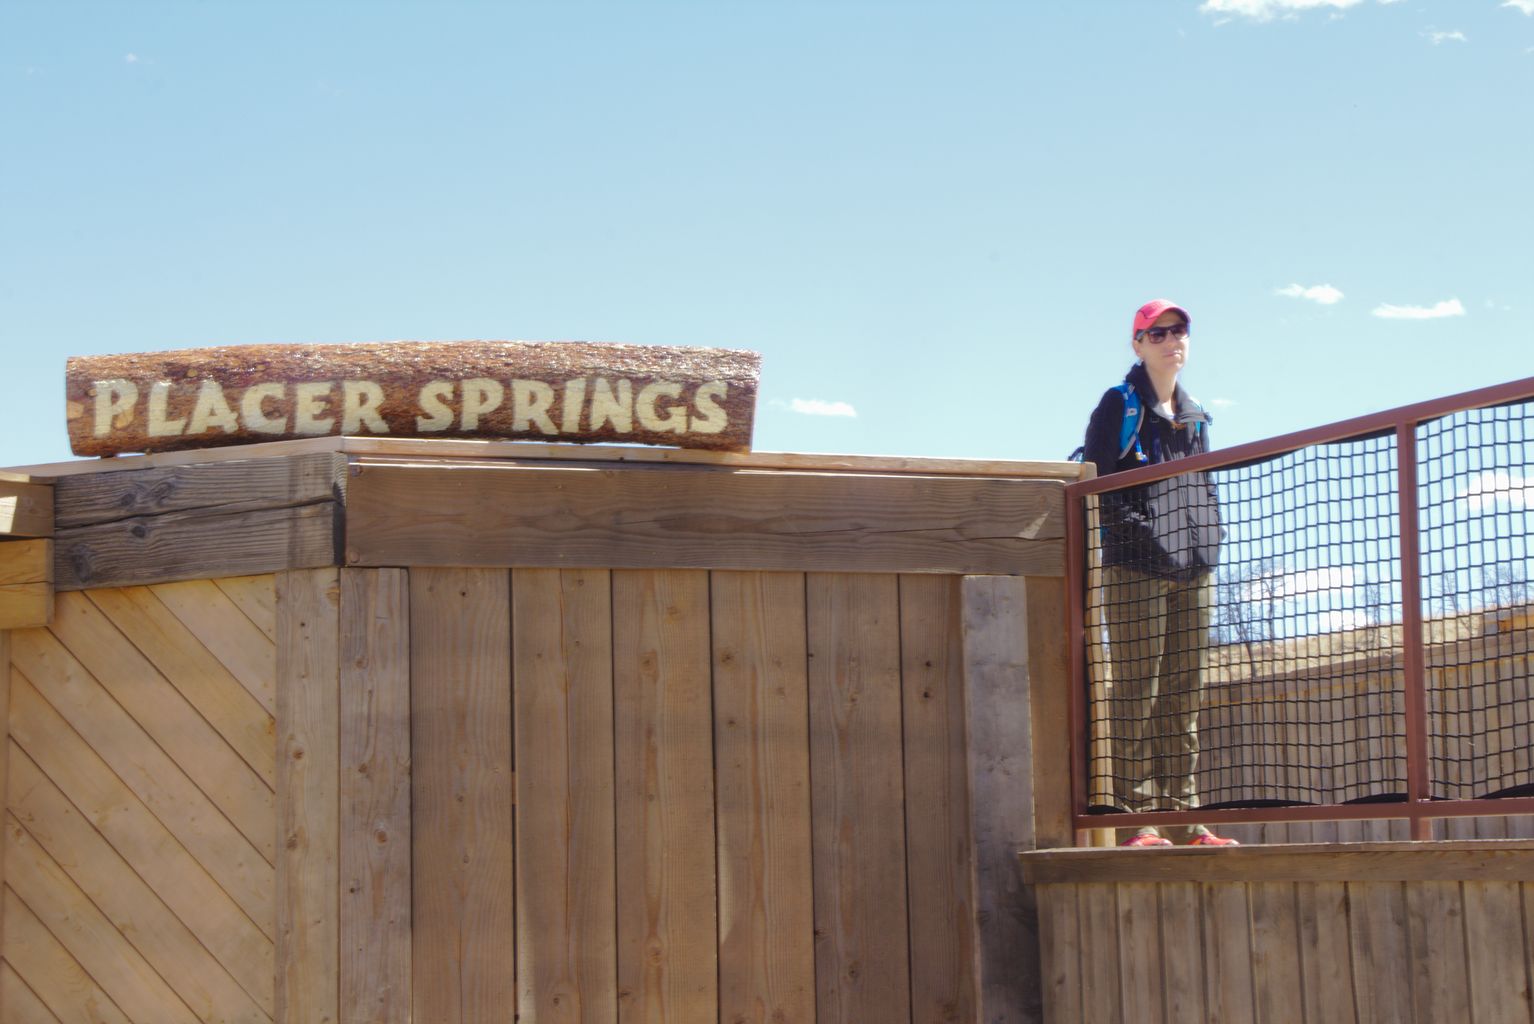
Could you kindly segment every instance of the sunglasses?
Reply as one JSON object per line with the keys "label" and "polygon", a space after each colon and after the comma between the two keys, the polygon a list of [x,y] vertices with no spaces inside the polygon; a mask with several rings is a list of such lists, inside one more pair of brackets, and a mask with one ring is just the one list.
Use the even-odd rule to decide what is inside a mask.
{"label": "sunglasses", "polygon": [[1142,331],[1142,337],[1147,339],[1153,344],[1160,344],[1170,337],[1178,340],[1185,339],[1189,333],[1189,327],[1184,324],[1165,327],[1152,327]]}

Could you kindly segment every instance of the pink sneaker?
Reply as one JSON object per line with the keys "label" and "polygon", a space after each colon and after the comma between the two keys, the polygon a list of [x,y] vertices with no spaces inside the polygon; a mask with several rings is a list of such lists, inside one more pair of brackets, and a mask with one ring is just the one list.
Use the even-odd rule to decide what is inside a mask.
{"label": "pink sneaker", "polygon": [[1196,835],[1189,841],[1188,846],[1236,846],[1241,844],[1236,839],[1220,837],[1210,832],[1205,831]]}
{"label": "pink sneaker", "polygon": [[1161,836],[1154,829],[1142,829],[1120,845],[1124,847],[1150,847],[1169,846],[1173,845],[1170,841]]}

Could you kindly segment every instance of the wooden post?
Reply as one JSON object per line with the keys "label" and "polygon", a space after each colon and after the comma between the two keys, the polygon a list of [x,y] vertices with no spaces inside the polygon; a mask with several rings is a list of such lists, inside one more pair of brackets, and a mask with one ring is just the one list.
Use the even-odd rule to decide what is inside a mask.
{"label": "wooden post", "polygon": [[1034,1024],[1042,1019],[1037,916],[1031,891],[1025,889],[1017,865],[1017,852],[1036,847],[1032,734],[1030,726],[1029,581],[1021,577],[969,576],[962,583],[963,648],[977,925],[977,975],[980,982],[980,1024]]}
{"label": "wooden post", "polygon": [[[9,811],[8,768],[10,753],[9,724],[10,690],[10,630],[0,630],[0,819]],[[0,895],[5,891],[5,829],[0,827]],[[0,950],[5,950],[5,920],[4,901],[0,899]],[[7,1019],[4,990],[0,987],[0,1019]]]}
{"label": "wooden post", "polygon": [[339,890],[338,848],[339,806],[339,586],[336,568],[284,572],[277,576],[277,799],[279,844],[277,850],[276,1024],[332,1024],[338,1020]]}

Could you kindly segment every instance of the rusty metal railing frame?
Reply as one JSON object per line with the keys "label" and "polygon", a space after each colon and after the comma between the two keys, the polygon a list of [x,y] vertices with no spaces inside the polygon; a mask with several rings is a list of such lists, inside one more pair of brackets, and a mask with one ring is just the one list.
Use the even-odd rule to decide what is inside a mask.
{"label": "rusty metal railing frame", "polygon": [[[1067,622],[1071,680],[1070,763],[1072,822],[1079,841],[1086,830],[1148,824],[1302,822],[1383,819],[1408,819],[1413,840],[1430,840],[1432,819],[1464,816],[1534,814],[1534,797],[1464,800],[1433,800],[1429,794],[1426,666],[1422,616],[1416,427],[1454,413],[1534,398],[1534,376],[1523,379],[1329,424],[1183,459],[1070,483],[1065,487],[1066,527]],[[1408,791],[1405,801],[1133,813],[1087,814],[1090,751],[1086,630],[1087,560],[1085,525],[1087,498],[1107,492],[1139,486],[1187,473],[1236,466],[1322,444],[1394,433],[1397,445],[1397,477],[1403,617],[1404,718]]]}

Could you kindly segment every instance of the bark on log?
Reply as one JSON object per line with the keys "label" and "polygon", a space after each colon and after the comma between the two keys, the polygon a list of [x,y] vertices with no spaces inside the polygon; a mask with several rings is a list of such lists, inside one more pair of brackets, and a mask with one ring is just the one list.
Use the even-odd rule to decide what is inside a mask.
{"label": "bark on log", "polygon": [[728,451],[750,450],[760,358],[757,353],[739,350],[567,342],[464,341],[242,346],[71,358],[66,371],[67,415],[72,451],[81,456],[210,447],[337,434],[407,437],[471,437],[580,442],[627,442]]}

